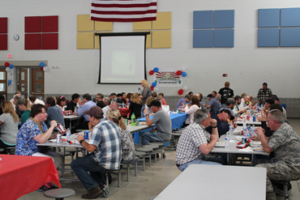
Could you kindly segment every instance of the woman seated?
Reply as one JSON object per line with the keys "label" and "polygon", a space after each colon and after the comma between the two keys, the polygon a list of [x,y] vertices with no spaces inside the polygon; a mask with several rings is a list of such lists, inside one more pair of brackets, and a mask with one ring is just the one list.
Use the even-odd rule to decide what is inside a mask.
{"label": "woman seated", "polygon": [[145,105],[142,107],[141,112],[141,117],[145,117],[144,110],[146,106],[147,106],[149,114],[150,115],[151,115],[150,112],[151,114],[151,109],[148,107],[150,104],[155,98],[151,96],[152,97],[149,97],[146,101]]}
{"label": "woman seated", "polygon": [[8,101],[4,101],[1,106],[3,111],[3,113],[0,117],[1,136],[0,139],[0,147],[4,148],[5,147],[10,147],[15,146],[16,142],[17,135],[18,129],[19,118],[15,111],[14,107],[12,103]]}
{"label": "woman seated", "polygon": [[131,102],[129,107],[130,111],[129,119],[130,117],[131,119],[132,114],[134,113],[136,119],[141,117],[141,114],[142,102],[137,93],[134,93],[132,96]]}
{"label": "woman seated", "polygon": [[31,107],[30,103],[28,99],[27,99],[22,98],[18,100],[17,105],[20,111],[21,110],[23,112],[21,116],[21,126],[25,123],[28,118],[30,118],[30,111]]}
{"label": "woman seated", "polygon": [[58,96],[56,99],[56,104],[60,107],[61,111],[66,111],[64,109],[66,108],[64,107],[66,104],[66,98],[63,96]]}
{"label": "woman seated", "polygon": [[185,113],[188,114],[188,117],[185,122],[185,125],[188,125],[194,122],[194,114],[201,106],[199,102],[199,100],[197,96],[192,96],[191,100],[191,104],[190,105],[186,104],[185,109]]}
{"label": "woman seated", "polygon": [[63,157],[59,154],[54,152],[47,149],[40,149],[37,145],[37,143],[45,143],[49,139],[56,138],[56,134],[52,134],[53,130],[56,125],[56,121],[51,120],[49,130],[44,122],[47,120],[47,115],[45,106],[40,104],[34,104],[31,108],[30,118],[24,123],[17,134],[17,141],[15,154],[18,155],[34,156],[47,157],[52,157],[52,158],[57,169],[62,165]]}
{"label": "woman seated", "polygon": [[130,132],[127,129],[126,131],[126,126],[124,118],[122,118],[118,110],[117,109],[107,110],[107,115],[106,115],[108,119],[109,120],[113,122],[118,126],[119,130],[120,137],[121,141],[122,151],[122,158],[121,162],[124,163],[128,163],[132,161],[134,159],[135,155],[135,148],[134,144],[133,139]]}

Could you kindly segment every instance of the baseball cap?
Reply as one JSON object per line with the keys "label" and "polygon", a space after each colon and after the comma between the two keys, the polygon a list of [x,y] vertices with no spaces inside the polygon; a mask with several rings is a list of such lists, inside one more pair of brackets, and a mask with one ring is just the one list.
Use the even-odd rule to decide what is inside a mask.
{"label": "baseball cap", "polygon": [[160,101],[156,100],[153,100],[149,105],[148,107],[154,106],[161,107],[161,105]]}
{"label": "baseball cap", "polygon": [[233,98],[229,98],[228,100],[227,98],[226,104],[236,104],[235,100]]}
{"label": "baseball cap", "polygon": [[213,96],[214,95],[211,94],[207,95],[207,97],[213,98]]}
{"label": "baseball cap", "polygon": [[101,108],[97,106],[95,106],[91,107],[88,111],[84,111],[84,114],[88,115],[93,116],[96,118],[100,118],[99,119],[103,118],[103,112]]}
{"label": "baseball cap", "polygon": [[111,103],[112,102],[113,102],[120,106],[121,104],[122,106],[122,100],[116,97],[117,98],[112,99]]}

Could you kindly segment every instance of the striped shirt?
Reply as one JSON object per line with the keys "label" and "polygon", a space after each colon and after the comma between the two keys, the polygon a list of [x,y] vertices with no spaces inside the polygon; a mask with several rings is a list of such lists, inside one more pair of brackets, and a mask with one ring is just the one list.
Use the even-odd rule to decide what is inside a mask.
{"label": "striped shirt", "polygon": [[119,131],[118,127],[112,122],[106,119],[102,119],[94,128],[92,132],[92,135],[90,140],[89,143],[96,146],[97,147],[95,151],[93,156],[96,162],[98,162],[100,166],[101,166],[106,169],[111,170],[117,170],[120,168],[121,156],[122,156],[121,151],[121,143]]}

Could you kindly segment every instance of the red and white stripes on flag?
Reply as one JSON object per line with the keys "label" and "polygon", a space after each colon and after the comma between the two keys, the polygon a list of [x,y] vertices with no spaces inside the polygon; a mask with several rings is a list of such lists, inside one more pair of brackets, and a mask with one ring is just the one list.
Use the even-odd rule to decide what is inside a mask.
{"label": "red and white stripes on flag", "polygon": [[156,20],[157,8],[157,0],[92,0],[91,7],[91,15],[90,13],[91,20],[97,21],[116,22],[133,22],[148,21],[152,21]]}

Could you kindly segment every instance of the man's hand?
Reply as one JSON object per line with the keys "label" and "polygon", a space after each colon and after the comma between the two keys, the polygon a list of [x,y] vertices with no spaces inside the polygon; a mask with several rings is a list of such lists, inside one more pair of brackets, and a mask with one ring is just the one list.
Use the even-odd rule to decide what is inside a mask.
{"label": "man's hand", "polygon": [[237,124],[235,123],[233,123],[233,128],[236,129],[237,128]]}
{"label": "man's hand", "polygon": [[82,101],[81,101],[80,97],[78,101],[79,106],[81,106]]}
{"label": "man's hand", "polygon": [[53,119],[50,123],[50,127],[54,128],[57,124],[58,123],[54,120]]}
{"label": "man's hand", "polygon": [[241,108],[243,109],[239,109],[241,110],[239,111],[246,112],[246,108]]}
{"label": "man's hand", "polygon": [[262,119],[259,115],[257,118],[258,121],[262,121]]}
{"label": "man's hand", "polygon": [[149,131],[152,132],[156,131],[156,127],[152,129]]}
{"label": "man's hand", "polygon": [[215,119],[211,119],[210,122],[210,126],[214,127],[217,126],[217,120]]}
{"label": "man's hand", "polygon": [[144,109],[144,114],[147,115],[149,114],[149,112],[147,108]]}
{"label": "man's hand", "polygon": [[266,118],[266,112],[263,112],[262,110],[261,115],[261,121],[266,121],[267,116]]}
{"label": "man's hand", "polygon": [[79,134],[77,137],[77,141],[80,142],[81,140],[85,140],[83,136]]}
{"label": "man's hand", "polygon": [[262,137],[265,137],[264,133],[265,131],[263,128],[259,127],[255,129],[255,133],[256,133],[259,140],[261,140]]}
{"label": "man's hand", "polygon": [[251,140],[256,141],[258,141],[259,140],[257,136],[251,136]]}

